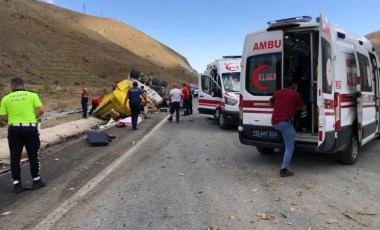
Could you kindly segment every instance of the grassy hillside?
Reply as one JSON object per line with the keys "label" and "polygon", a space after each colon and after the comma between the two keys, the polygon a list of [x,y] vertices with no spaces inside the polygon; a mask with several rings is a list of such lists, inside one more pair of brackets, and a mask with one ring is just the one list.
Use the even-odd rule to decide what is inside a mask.
{"label": "grassy hillside", "polygon": [[48,110],[54,110],[80,107],[80,91],[84,86],[95,96],[110,90],[113,82],[117,82],[128,77],[132,68],[136,69],[148,76],[154,76],[170,82],[196,81],[196,72],[191,67],[185,58],[171,49],[143,33],[125,24],[114,20],[84,15],[41,2],[32,0],[0,0],[0,92],[2,96],[9,91],[9,80],[17,75],[23,77],[27,84],[28,88],[38,91]]}

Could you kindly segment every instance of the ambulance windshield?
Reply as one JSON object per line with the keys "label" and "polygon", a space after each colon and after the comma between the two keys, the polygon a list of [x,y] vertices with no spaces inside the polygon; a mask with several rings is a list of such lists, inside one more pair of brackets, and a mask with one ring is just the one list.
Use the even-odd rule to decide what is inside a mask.
{"label": "ambulance windshield", "polygon": [[232,72],[230,73],[222,73],[222,79],[225,91],[228,92],[240,92],[240,72]]}

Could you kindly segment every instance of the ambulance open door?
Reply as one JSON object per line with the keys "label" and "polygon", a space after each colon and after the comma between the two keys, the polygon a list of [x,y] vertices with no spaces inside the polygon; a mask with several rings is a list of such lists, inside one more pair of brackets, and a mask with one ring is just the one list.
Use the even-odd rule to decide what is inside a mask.
{"label": "ambulance open door", "polygon": [[380,103],[380,88],[379,90],[380,82],[380,72],[378,58],[377,60],[376,56],[372,53],[369,54],[370,60],[371,71],[373,78],[374,82],[373,87],[374,85],[375,101],[375,108],[377,112],[376,113],[377,129],[377,134],[379,134],[380,132],[380,107],[379,109]]}
{"label": "ambulance open door", "polygon": [[358,121],[357,123],[358,141],[360,146],[365,144],[375,136],[377,132],[377,127],[376,94],[376,90],[374,78],[371,64],[369,57],[369,52],[363,47],[361,45],[355,44],[355,57],[357,65],[357,76],[356,87],[357,91],[356,95],[357,109],[357,117]]}
{"label": "ambulance open door", "polygon": [[333,84],[335,75],[334,50],[333,41],[336,35],[332,28],[329,24],[327,18],[321,13],[319,24],[320,22],[319,35],[318,69],[317,84],[317,104],[319,112],[318,129],[318,145],[317,150],[321,152],[328,151],[333,148],[334,141],[335,121],[336,123],[334,108],[334,88]]}
{"label": "ambulance open door", "polygon": [[198,98],[198,108],[200,115],[211,118],[214,118],[216,110],[222,105],[222,91],[220,85],[210,76],[206,74],[199,74],[198,80],[199,84],[198,89],[199,87]]}

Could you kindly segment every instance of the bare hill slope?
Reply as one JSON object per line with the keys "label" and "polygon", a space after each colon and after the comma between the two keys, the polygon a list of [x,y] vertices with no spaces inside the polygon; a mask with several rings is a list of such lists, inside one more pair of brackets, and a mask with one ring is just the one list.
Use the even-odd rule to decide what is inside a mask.
{"label": "bare hill slope", "polygon": [[373,32],[365,36],[366,38],[370,40],[372,44],[376,49],[376,53],[379,58],[380,56],[380,31],[375,31],[377,32]]}
{"label": "bare hill slope", "polygon": [[79,96],[82,88],[87,87],[94,96],[98,95],[110,90],[112,82],[117,82],[128,77],[130,70],[134,68],[149,76],[154,76],[170,82],[196,81],[196,72],[191,67],[185,58],[166,46],[143,33],[123,23],[110,19],[88,16],[34,0],[0,0],[0,91],[2,95],[8,91],[9,80],[16,76],[22,76],[27,83],[27,87],[38,91],[48,110],[53,110],[79,107]]}

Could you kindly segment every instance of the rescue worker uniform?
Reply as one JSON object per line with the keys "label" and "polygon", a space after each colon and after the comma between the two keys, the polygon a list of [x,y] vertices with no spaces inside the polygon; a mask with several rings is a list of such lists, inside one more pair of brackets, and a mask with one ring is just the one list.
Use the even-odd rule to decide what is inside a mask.
{"label": "rescue worker uniform", "polygon": [[0,115],[7,116],[8,122],[8,142],[10,151],[11,167],[12,178],[15,186],[15,190],[17,193],[22,191],[21,184],[21,173],[20,162],[24,145],[29,159],[29,161],[31,174],[33,179],[33,189],[43,187],[47,184],[40,179],[40,166],[39,155],[40,143],[39,132],[37,126],[37,120],[35,110],[38,107],[42,106],[42,104],[37,93],[23,89],[17,89],[12,92],[4,96],[1,102],[0,111]]}
{"label": "rescue worker uniform", "polygon": [[140,105],[142,101],[141,100],[142,96],[141,91],[138,87],[137,89],[137,84],[134,84],[132,88],[128,90],[127,97],[128,95],[129,101],[129,105],[131,112],[132,128],[133,130],[137,130],[137,124],[138,116],[140,112]]}

